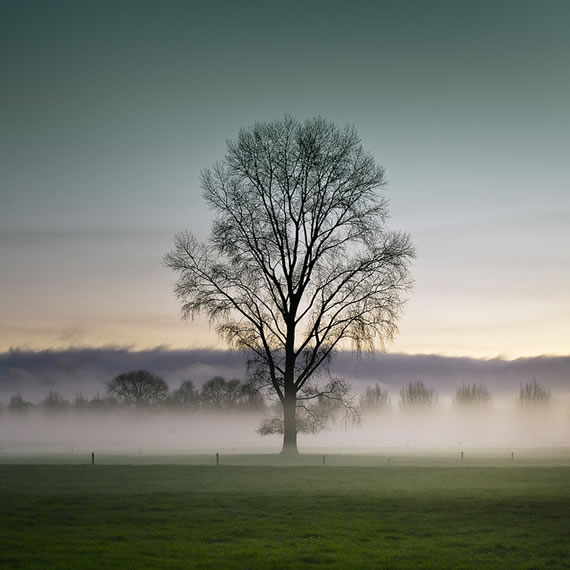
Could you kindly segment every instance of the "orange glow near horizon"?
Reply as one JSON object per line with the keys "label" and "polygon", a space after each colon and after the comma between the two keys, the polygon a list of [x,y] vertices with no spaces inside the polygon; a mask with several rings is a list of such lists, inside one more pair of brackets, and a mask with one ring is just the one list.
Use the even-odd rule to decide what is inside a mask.
{"label": "orange glow near horizon", "polygon": [[[134,350],[152,349],[159,346],[174,349],[212,348],[217,349],[227,348],[218,338],[215,331],[205,320],[183,321],[176,316],[152,315],[129,319],[123,316],[114,320],[93,319],[70,322],[39,321],[34,323],[22,321],[16,329],[0,329],[0,351],[5,352],[12,348],[18,348],[35,350],[114,346],[128,347]],[[483,359],[501,357],[507,359],[544,355],[569,355],[562,328],[558,331],[548,323],[538,324],[531,328],[499,328],[486,330],[479,328],[460,327],[460,335],[451,327],[427,329],[412,326],[405,318],[400,327],[400,333],[385,349],[391,353],[424,354],[438,354],[444,356],[463,356]]]}

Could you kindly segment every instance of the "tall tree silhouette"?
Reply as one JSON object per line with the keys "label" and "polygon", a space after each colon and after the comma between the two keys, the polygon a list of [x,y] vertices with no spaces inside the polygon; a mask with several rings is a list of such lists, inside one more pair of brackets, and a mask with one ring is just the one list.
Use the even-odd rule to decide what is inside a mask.
{"label": "tall tree silhouette", "polygon": [[210,239],[200,244],[190,232],[177,234],[173,250],[164,257],[164,264],[180,274],[175,289],[185,318],[204,313],[217,327],[218,334],[231,346],[249,351],[250,376],[257,387],[268,387],[277,397],[283,408],[282,423],[273,431],[283,431],[283,453],[297,453],[297,409],[305,407],[308,399],[329,398],[341,401],[346,390],[342,380],[329,379],[320,390],[317,377],[336,350],[351,343],[354,350],[381,348],[394,335],[405,292],[411,284],[408,269],[414,250],[408,235],[386,230],[387,201],[377,194],[386,184],[384,169],[363,148],[354,127],[339,128],[318,116],[302,123],[287,115],[283,120],[256,124],[253,128],[240,130],[237,140],[228,142],[226,156],[211,169],[202,173],[203,196],[215,215]]}

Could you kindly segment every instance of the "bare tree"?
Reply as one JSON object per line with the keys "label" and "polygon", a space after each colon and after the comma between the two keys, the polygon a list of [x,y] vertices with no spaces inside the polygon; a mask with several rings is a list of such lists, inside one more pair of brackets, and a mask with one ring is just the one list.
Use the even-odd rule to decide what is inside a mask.
{"label": "bare tree", "polygon": [[241,393],[239,403],[241,409],[249,411],[260,411],[266,409],[266,404],[262,392],[255,387],[251,382],[241,383],[240,391]]}
{"label": "bare tree", "polygon": [[89,401],[89,409],[99,411],[111,411],[115,410],[120,406],[120,402],[116,398],[111,395],[108,395],[102,399],[98,393],[96,396]]}
{"label": "bare tree", "polygon": [[175,390],[173,392],[170,399],[170,404],[185,410],[192,410],[199,407],[199,399],[200,401],[199,391],[196,389],[192,380],[182,380],[180,386]]}
{"label": "bare tree", "polygon": [[356,350],[380,348],[394,336],[403,301],[402,296],[410,287],[408,268],[415,251],[407,235],[386,230],[387,201],[377,193],[386,186],[385,172],[363,148],[354,127],[341,129],[319,117],[301,123],[289,116],[282,120],[256,124],[252,129],[240,131],[237,140],[228,142],[226,158],[202,174],[203,196],[215,214],[210,240],[200,244],[190,232],[177,234],[174,249],[164,257],[164,264],[180,274],[175,289],[185,318],[204,312],[217,327],[218,333],[232,347],[248,350],[251,381],[259,389],[268,388],[278,399],[282,407],[283,453],[297,453],[297,411],[304,399],[319,391],[316,377],[338,348],[350,345]]}
{"label": "bare tree", "polygon": [[75,411],[84,411],[88,409],[90,404],[89,399],[85,397],[81,392],[75,396],[74,400],[72,405]]}
{"label": "bare tree", "polygon": [[200,393],[200,400],[202,407],[206,408],[219,410],[237,408],[242,394],[242,385],[240,379],[227,380],[219,375],[211,379],[204,384]]}
{"label": "bare tree", "polygon": [[489,390],[485,385],[473,383],[475,384],[468,385],[464,384],[456,390],[454,401],[456,407],[465,408],[476,408],[488,407],[491,402],[491,394]]}
{"label": "bare tree", "polygon": [[111,380],[107,385],[107,390],[108,394],[115,397],[120,401],[130,406],[139,407],[153,406],[161,403],[168,397],[168,386],[163,379],[145,370],[137,370],[120,374]]}
{"label": "bare tree", "polygon": [[521,386],[519,398],[520,405],[524,407],[535,406],[543,406],[551,403],[551,395],[550,390],[537,383],[536,378],[533,377],[532,382]]}
{"label": "bare tree", "polygon": [[426,386],[421,382],[410,383],[410,384],[401,390],[400,395],[400,408],[405,411],[428,411],[436,408],[438,401],[438,396],[435,389]]}
{"label": "bare tree", "polygon": [[387,390],[382,388],[377,382],[374,386],[368,386],[364,395],[360,396],[360,406],[363,411],[371,412],[388,411],[391,407],[391,399]]}
{"label": "bare tree", "polygon": [[49,390],[48,395],[40,402],[40,406],[46,411],[51,412],[49,413],[61,412],[69,408],[70,403],[61,396],[58,392],[53,390]]}
{"label": "bare tree", "polygon": [[18,393],[10,398],[8,406],[8,410],[11,412],[20,413],[25,412],[29,410],[33,407],[32,403],[25,400],[21,394],[22,393]]}

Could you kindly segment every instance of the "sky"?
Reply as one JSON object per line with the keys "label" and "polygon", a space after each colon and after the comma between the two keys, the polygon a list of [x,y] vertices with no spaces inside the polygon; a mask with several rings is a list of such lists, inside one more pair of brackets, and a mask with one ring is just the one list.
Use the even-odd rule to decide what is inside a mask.
{"label": "sky", "polygon": [[212,217],[201,197],[199,174],[224,156],[226,140],[235,138],[239,128],[291,114],[301,120],[319,115],[339,125],[354,124],[365,146],[387,170],[391,228],[410,233],[418,254],[412,268],[415,283],[389,353],[424,354],[477,359],[570,355],[570,3],[566,1],[389,1],[231,2],[3,0],[0,11],[0,353],[15,347],[27,351],[120,347],[142,352],[159,346],[175,351],[224,348],[204,319],[184,323],[172,291],[175,275],[162,266],[161,258],[172,246],[175,232],[187,229],[206,239]]}

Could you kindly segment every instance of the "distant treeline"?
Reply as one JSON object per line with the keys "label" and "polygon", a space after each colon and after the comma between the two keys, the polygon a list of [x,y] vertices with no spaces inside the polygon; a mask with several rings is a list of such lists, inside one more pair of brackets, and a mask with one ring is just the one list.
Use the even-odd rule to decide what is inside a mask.
{"label": "distant treeline", "polygon": [[12,396],[6,408],[10,412],[20,413],[35,409],[53,412],[77,411],[86,412],[91,410],[148,409],[164,409],[184,411],[212,410],[223,411],[263,411],[266,405],[261,394],[250,389],[248,385],[239,379],[228,380],[220,376],[215,376],[204,384],[201,389],[197,388],[192,380],[182,380],[179,386],[171,392],[165,381],[158,376],[143,370],[137,370],[118,375],[106,384],[106,391],[103,397],[99,394],[90,400],[80,393],[71,401],[65,399],[56,391],[50,390],[47,396],[37,404],[26,401],[20,393]]}
{"label": "distant treeline", "polygon": [[[215,376],[198,388],[191,379],[182,380],[176,389],[170,390],[166,382],[160,377],[144,370],[137,370],[120,374],[107,383],[105,394],[89,399],[81,394],[77,395],[73,401],[66,400],[56,391],[50,390],[47,396],[36,405],[28,401],[19,393],[11,397],[3,411],[20,413],[35,409],[51,412],[134,409],[162,409],[186,412],[207,411],[249,411],[262,412],[268,409],[269,404],[260,392],[253,389],[248,383],[238,379],[228,380],[221,376]],[[402,412],[435,410],[438,406],[439,398],[437,391],[421,382],[412,382],[400,390],[399,408]],[[460,409],[490,407],[493,398],[490,390],[484,384],[463,384],[456,389],[453,401],[454,406]],[[388,390],[377,383],[367,387],[365,393],[360,396],[360,412],[365,413],[378,413],[392,409],[392,402]],[[551,404],[551,392],[533,378],[532,382],[521,385],[517,403],[522,407],[532,407]]]}
{"label": "distant treeline", "polygon": [[[399,406],[402,411],[427,411],[436,409],[439,402],[439,397],[435,388],[427,386],[422,382],[413,382],[401,389],[400,394]],[[453,400],[453,404],[457,409],[480,408],[488,408],[492,402],[492,394],[486,385],[474,383],[475,384],[463,384],[456,389]],[[380,412],[392,409],[392,403],[388,390],[382,388],[379,384],[367,387],[366,391],[360,398],[360,407],[363,412]],[[519,407],[531,407],[542,406],[550,404],[552,399],[550,390],[541,385],[533,378],[531,382],[521,386],[518,398]]]}

